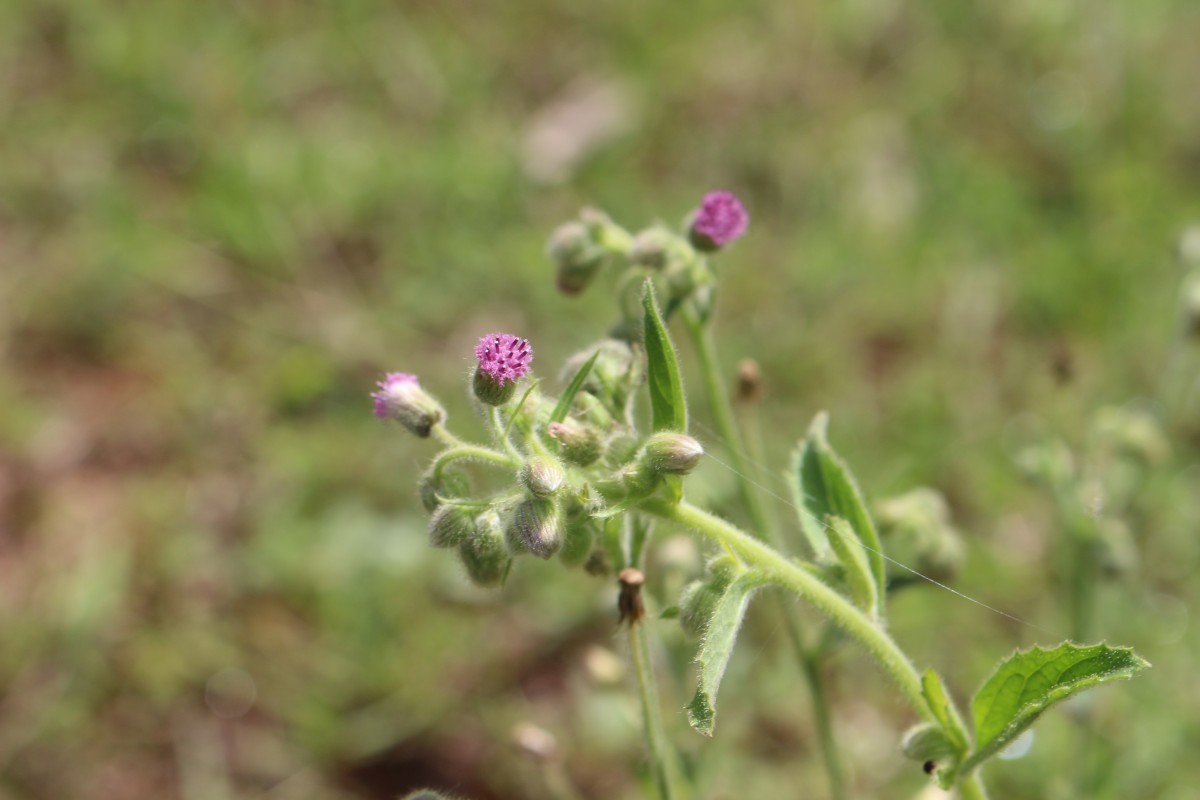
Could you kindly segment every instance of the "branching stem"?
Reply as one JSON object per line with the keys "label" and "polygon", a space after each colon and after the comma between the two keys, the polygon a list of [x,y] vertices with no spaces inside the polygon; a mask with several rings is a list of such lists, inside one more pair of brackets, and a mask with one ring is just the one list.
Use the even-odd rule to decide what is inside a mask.
{"label": "branching stem", "polygon": [[915,667],[885,630],[850,602],[816,577],[750,535],[727,522],[686,502],[674,504],[652,497],[639,506],[644,511],[675,522],[735,551],[745,562],[764,571],[772,580],[815,606],[862,645],[885,673],[893,679],[912,708],[923,721],[937,722],[922,693],[920,677]]}

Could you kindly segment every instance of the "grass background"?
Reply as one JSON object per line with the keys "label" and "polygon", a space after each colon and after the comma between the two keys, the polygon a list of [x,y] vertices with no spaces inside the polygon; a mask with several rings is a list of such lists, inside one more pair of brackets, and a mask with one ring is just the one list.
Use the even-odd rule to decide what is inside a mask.
{"label": "grass background", "polygon": [[[509,744],[512,725],[530,720],[556,735],[571,777],[587,797],[638,797],[648,782],[631,695],[612,666],[614,588],[557,566],[522,563],[501,593],[471,591],[446,553],[428,550],[413,480],[432,448],[374,421],[366,394],[382,370],[417,371],[466,431],[476,430],[464,385],[471,343],[483,332],[506,328],[532,339],[543,376],[603,332],[613,308],[601,289],[576,300],[557,296],[542,246],[553,227],[590,203],[632,227],[680,219],[710,187],[734,189],[752,211],[752,232],[723,257],[718,322],[726,365],[753,355],[766,373],[767,462],[779,466],[818,408],[833,411],[832,438],[876,499],[924,483],[946,492],[969,547],[958,589],[1030,622],[1022,625],[931,588],[896,598],[892,628],[919,663],[938,666],[961,699],[1010,648],[1065,637],[1061,584],[1048,556],[1056,532],[1049,499],[1023,484],[1010,459],[1013,434],[1033,424],[1079,444],[1092,409],[1135,401],[1156,410],[1168,426],[1175,455],[1148,483],[1135,511],[1141,566],[1100,594],[1099,636],[1137,647],[1156,667],[1133,683],[1097,692],[1090,709],[1048,714],[1026,758],[990,768],[997,798],[1188,798],[1199,792],[1200,698],[1194,665],[1200,410],[1180,398],[1200,367],[1178,335],[1176,238],[1200,216],[1200,8],[1186,0],[800,3],[471,2],[14,2],[0,6],[0,798],[385,798],[431,783],[471,798],[548,797],[540,771]],[[711,797],[824,795],[806,697],[773,618],[753,618],[731,668],[716,740],[700,741],[677,714],[668,721]],[[911,797],[926,780],[894,747],[908,720],[877,674],[849,647],[834,662],[835,723],[845,742],[857,797]],[[662,622],[665,704],[678,710],[690,691],[690,646]],[[697,555],[673,539],[663,561],[667,587]],[[728,476],[711,467],[696,482],[719,506]],[[549,176],[561,140],[580,151]]]}

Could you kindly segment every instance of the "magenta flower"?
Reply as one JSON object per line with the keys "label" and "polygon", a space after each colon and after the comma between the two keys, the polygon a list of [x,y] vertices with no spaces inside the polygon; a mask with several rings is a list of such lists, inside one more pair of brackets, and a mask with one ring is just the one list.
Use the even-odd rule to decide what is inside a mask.
{"label": "magenta flower", "polygon": [[516,381],[528,373],[532,357],[532,352],[528,341],[508,334],[496,333],[482,337],[474,350],[479,362],[479,368],[486,373],[501,386],[510,381]]}
{"label": "magenta flower", "polygon": [[746,230],[749,220],[749,215],[737,197],[728,191],[714,191],[705,195],[700,206],[695,212],[690,229],[692,242],[701,250],[713,251],[725,246],[742,235]]}
{"label": "magenta flower", "polygon": [[528,372],[532,358],[532,351],[528,341],[505,333],[494,333],[481,338],[474,351],[479,363],[474,378],[475,395],[482,401],[490,405],[501,405],[513,396],[515,383]]}
{"label": "magenta flower", "polygon": [[380,390],[371,394],[374,404],[374,414],[381,419],[391,419],[399,422],[420,437],[428,437],[433,426],[445,419],[445,413],[441,406],[420,387],[417,376],[407,373],[386,373],[384,380],[376,383]]}

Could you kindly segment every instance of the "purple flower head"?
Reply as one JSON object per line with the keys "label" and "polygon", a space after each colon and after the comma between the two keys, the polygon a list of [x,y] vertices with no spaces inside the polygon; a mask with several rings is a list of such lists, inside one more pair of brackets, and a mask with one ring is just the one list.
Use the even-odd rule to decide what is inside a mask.
{"label": "purple flower head", "polygon": [[693,243],[700,249],[710,251],[723,247],[739,237],[745,232],[749,219],[749,215],[737,197],[728,191],[714,191],[705,195],[692,220],[690,232]]}
{"label": "purple flower head", "polygon": [[479,361],[479,371],[490,377],[498,387],[503,387],[508,383],[517,381],[528,372],[532,358],[532,351],[528,341],[505,333],[495,333],[482,337],[476,347],[474,352]]}
{"label": "purple flower head", "polygon": [[400,422],[411,431],[422,438],[429,436],[433,426],[445,419],[445,413],[441,406],[420,387],[417,376],[406,373],[386,373],[384,380],[377,382],[378,391],[371,394],[374,404],[374,414],[381,419],[390,419]]}
{"label": "purple flower head", "polygon": [[407,373],[386,373],[383,381],[376,382],[380,391],[370,394],[374,401],[374,415],[384,420],[392,415],[392,410],[398,401],[402,401],[407,388],[410,384],[412,388],[420,388],[417,376]]}

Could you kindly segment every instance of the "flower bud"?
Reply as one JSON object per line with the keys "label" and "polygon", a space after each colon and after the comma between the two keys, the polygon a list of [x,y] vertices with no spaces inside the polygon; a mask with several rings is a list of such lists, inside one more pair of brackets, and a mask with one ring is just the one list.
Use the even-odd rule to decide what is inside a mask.
{"label": "flower bud", "polygon": [[468,477],[464,472],[451,468],[442,470],[440,477],[435,477],[432,470],[421,477],[418,482],[418,490],[421,502],[426,511],[432,513],[441,503],[440,498],[464,498],[470,495],[470,485]]}
{"label": "flower bud", "polygon": [[725,191],[713,191],[704,196],[700,207],[694,212],[689,228],[689,238],[695,248],[703,252],[712,252],[720,249],[741,236],[747,228],[749,216],[739,200],[732,193]]}
{"label": "flower bud", "polygon": [[533,354],[527,340],[503,333],[488,334],[480,339],[474,351],[478,362],[473,381],[474,395],[483,403],[494,406],[503,405],[514,396],[517,381],[528,373]]}
{"label": "flower bud", "polygon": [[763,389],[763,381],[761,369],[757,361],[751,358],[745,358],[738,363],[735,399],[740,403],[748,404],[757,402],[762,399]]}
{"label": "flower bud", "polygon": [[672,474],[677,475],[685,475],[691,472],[699,462],[704,452],[703,448],[697,440],[685,434],[673,432],[662,432],[652,435],[644,448],[643,463],[653,474],[660,475]]}
{"label": "flower bud", "polygon": [[555,267],[557,286],[564,294],[573,295],[580,293],[587,287],[604,264],[606,252],[597,243],[588,227],[583,222],[573,221],[562,225],[553,232],[547,244],[547,253]]}
{"label": "flower bud", "polygon": [[[708,263],[703,258],[672,260],[665,269],[666,291],[668,302],[676,301],[689,297],[698,297],[715,282],[715,277]],[[712,298],[705,298],[710,302]]]}
{"label": "flower bud", "polygon": [[516,554],[527,552],[547,560],[561,547],[563,538],[561,510],[558,503],[552,499],[532,497],[521,502],[516,508],[506,530],[506,542],[511,553]]}
{"label": "flower bud", "polygon": [[562,466],[552,459],[540,456],[534,456],[524,463],[521,469],[519,477],[521,482],[535,497],[550,497],[557,493],[564,484],[566,476]]}
{"label": "flower bud", "polygon": [[582,515],[568,520],[565,528],[564,543],[559,557],[566,566],[578,566],[586,562],[591,554],[595,538],[595,523],[589,518]]}
{"label": "flower bud", "polygon": [[587,466],[596,461],[602,453],[602,443],[598,432],[593,426],[582,423],[575,419],[569,417],[560,422],[549,423],[547,434],[559,443],[562,456],[566,461],[579,466]]}
{"label": "flower bud", "polygon": [[459,556],[472,582],[481,587],[492,587],[502,583],[509,570],[511,560],[505,544],[501,521],[496,511],[489,509],[476,517],[474,533],[459,544]]}
{"label": "flower bud", "polygon": [[428,437],[433,426],[443,421],[446,416],[444,409],[429,395],[420,386],[416,376],[408,373],[387,373],[384,380],[377,383],[379,390],[371,394],[374,404],[374,415],[382,419],[391,419],[399,422],[419,437]]}
{"label": "flower bud", "polygon": [[437,548],[447,548],[456,546],[474,533],[475,525],[473,514],[463,505],[446,504],[438,507],[431,516],[428,529],[430,546]]}
{"label": "flower bud", "polygon": [[642,231],[635,236],[629,254],[629,260],[633,265],[659,270],[663,269],[670,261],[679,257],[677,250],[679,239],[674,233],[665,228],[657,226]]}

